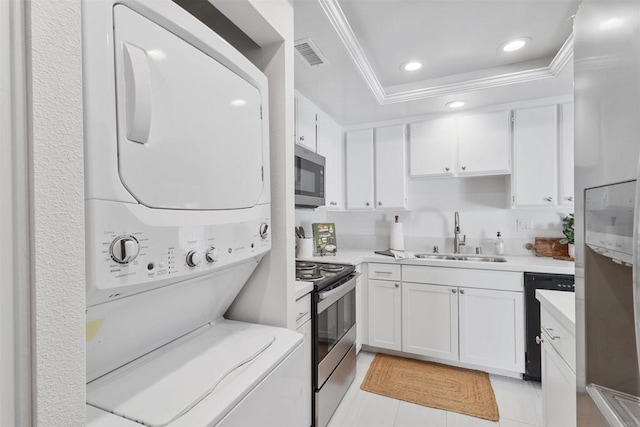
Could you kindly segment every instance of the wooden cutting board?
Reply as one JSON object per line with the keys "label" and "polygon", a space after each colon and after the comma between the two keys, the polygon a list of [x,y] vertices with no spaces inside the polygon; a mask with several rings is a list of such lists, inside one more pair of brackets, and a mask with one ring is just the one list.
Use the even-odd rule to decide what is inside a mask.
{"label": "wooden cutting board", "polygon": [[533,250],[536,256],[543,257],[556,257],[562,259],[570,259],[568,252],[568,244],[561,244],[557,243],[560,237],[548,238],[544,238],[536,237],[534,243],[527,244],[527,249]]}

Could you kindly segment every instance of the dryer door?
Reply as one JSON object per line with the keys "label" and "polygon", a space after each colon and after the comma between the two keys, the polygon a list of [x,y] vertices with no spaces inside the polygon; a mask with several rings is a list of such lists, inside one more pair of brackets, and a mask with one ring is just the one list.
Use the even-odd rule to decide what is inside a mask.
{"label": "dryer door", "polygon": [[118,134],[118,163],[120,178],[125,187],[141,204],[154,208],[209,210],[245,208],[255,206],[263,190],[263,134],[261,114],[261,93],[257,88],[225,66],[184,40],[125,6],[117,4],[114,8],[114,20]]}

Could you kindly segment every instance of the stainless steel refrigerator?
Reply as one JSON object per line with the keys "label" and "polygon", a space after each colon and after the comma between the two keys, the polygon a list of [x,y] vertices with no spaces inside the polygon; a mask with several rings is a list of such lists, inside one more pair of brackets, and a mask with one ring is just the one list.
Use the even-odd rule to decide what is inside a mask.
{"label": "stainless steel refrigerator", "polygon": [[640,147],[640,0],[615,1],[594,1],[584,0],[574,19],[574,61],[576,222],[576,281],[577,387],[577,426],[640,426],[640,381],[638,352],[640,316],[640,259],[638,222],[640,197],[637,187]]}

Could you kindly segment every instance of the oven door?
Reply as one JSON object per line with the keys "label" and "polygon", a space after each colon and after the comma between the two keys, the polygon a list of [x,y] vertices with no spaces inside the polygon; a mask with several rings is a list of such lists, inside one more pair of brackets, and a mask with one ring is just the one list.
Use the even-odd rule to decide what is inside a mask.
{"label": "oven door", "polygon": [[355,297],[356,277],[355,273],[349,280],[337,287],[327,291],[316,293],[316,300],[315,349],[316,372],[314,376],[316,390],[320,389],[355,342],[356,336],[356,304]]}

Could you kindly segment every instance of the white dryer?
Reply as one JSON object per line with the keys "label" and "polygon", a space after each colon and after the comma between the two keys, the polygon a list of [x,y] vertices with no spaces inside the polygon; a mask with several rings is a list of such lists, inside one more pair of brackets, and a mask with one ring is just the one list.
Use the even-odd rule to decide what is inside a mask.
{"label": "white dryer", "polygon": [[87,266],[87,415],[89,425],[160,426],[262,425],[297,426],[304,422],[302,336],[286,329],[228,321],[222,316],[271,246],[267,78],[238,51],[175,3],[167,0],[82,0],[84,85]]}

